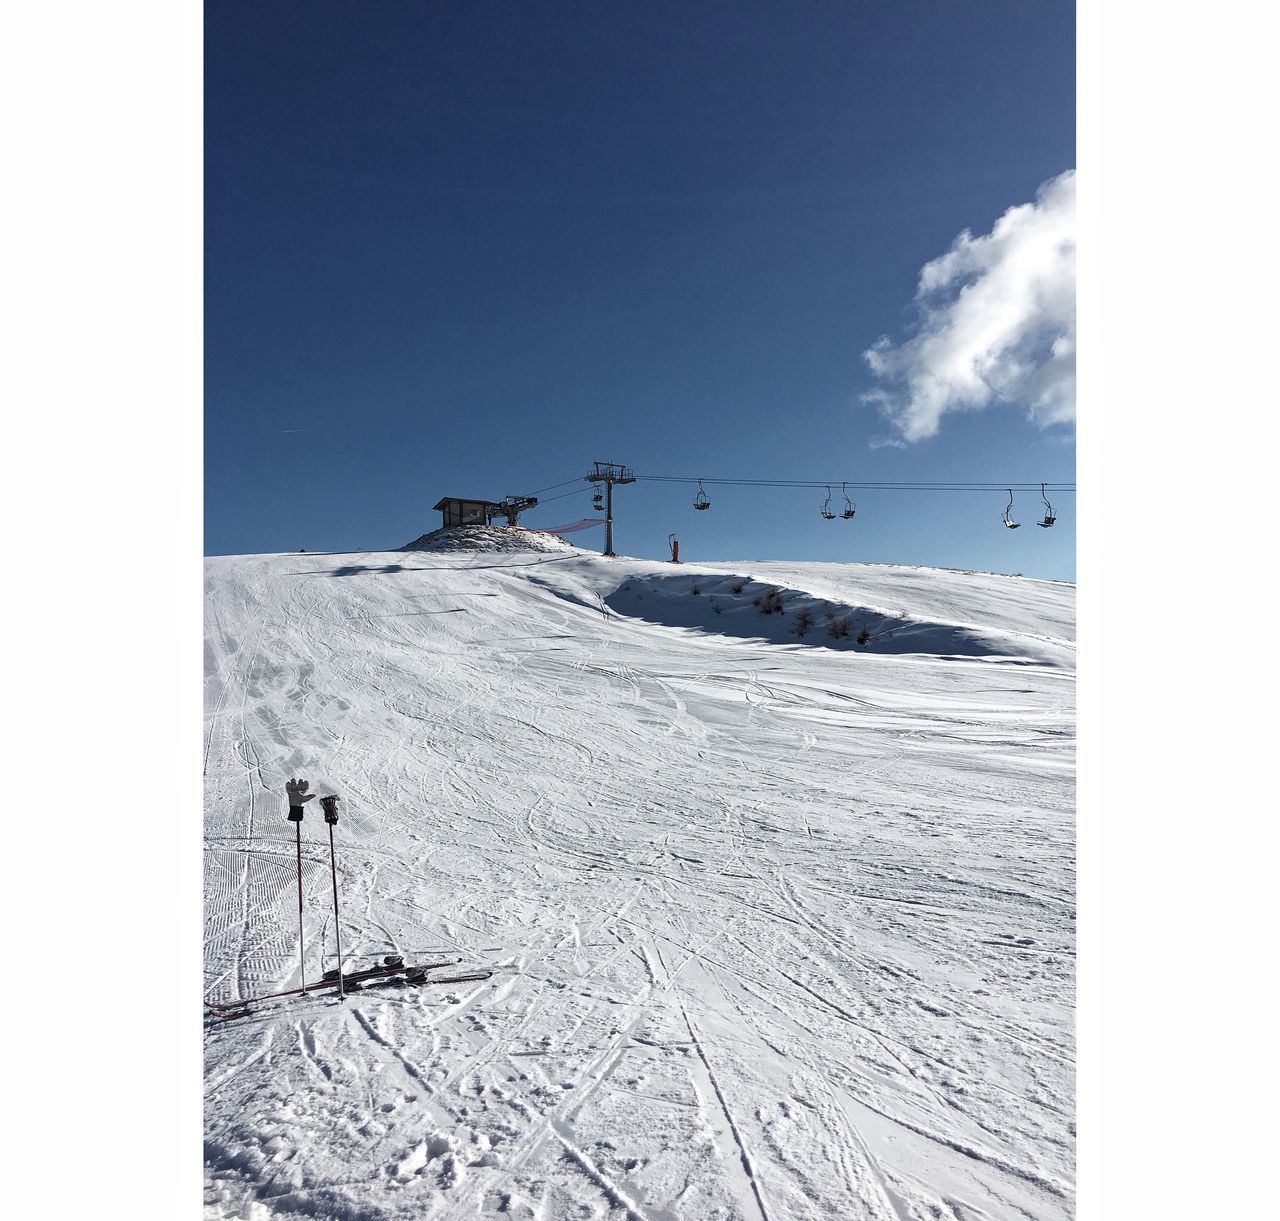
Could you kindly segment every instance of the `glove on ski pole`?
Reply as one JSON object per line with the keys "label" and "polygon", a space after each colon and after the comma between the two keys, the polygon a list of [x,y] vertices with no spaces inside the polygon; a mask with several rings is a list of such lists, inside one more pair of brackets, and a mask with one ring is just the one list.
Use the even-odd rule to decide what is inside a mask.
{"label": "glove on ski pole", "polygon": [[312,792],[308,792],[309,784],[308,780],[291,778],[286,785],[286,791],[290,809],[287,816],[289,821],[301,823],[303,816],[303,804],[315,798],[316,794]]}
{"label": "glove on ski pole", "polygon": [[326,824],[328,825],[331,854],[331,868],[335,922],[335,936],[337,948],[339,989],[340,1000],[345,1000],[345,985],[343,979],[343,969],[341,949],[339,908],[336,875],[336,858],[333,828],[338,822],[338,806],[339,798],[336,794],[320,798]]}
{"label": "glove on ski pole", "polygon": [[299,927],[300,969],[301,982],[305,988],[305,950],[303,916],[302,860],[301,853],[301,824],[304,814],[304,804],[315,797],[316,793],[308,792],[309,782],[304,779],[290,778],[285,786],[289,805],[287,818],[295,824],[296,836]]}

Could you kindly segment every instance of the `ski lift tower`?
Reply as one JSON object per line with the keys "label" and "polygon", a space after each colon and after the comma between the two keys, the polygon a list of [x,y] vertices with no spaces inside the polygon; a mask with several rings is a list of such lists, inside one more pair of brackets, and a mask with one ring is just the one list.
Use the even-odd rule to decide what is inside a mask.
{"label": "ski lift tower", "polygon": [[612,557],[616,555],[613,545],[613,525],[612,492],[614,484],[626,484],[635,482],[635,477],[631,469],[623,465],[596,461],[594,472],[585,476],[585,481],[605,485],[606,497],[606,539],[604,555]]}

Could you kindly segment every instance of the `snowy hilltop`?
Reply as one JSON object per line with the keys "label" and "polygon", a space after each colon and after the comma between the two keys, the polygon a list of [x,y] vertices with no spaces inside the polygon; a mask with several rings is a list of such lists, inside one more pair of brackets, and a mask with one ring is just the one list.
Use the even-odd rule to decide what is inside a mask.
{"label": "snowy hilltop", "polygon": [[294,825],[286,821],[285,781],[299,774],[343,800],[336,840],[342,944],[349,970],[393,955],[491,970],[488,979],[312,994],[206,1026],[206,1218],[389,1221],[596,1218],[923,1221],[934,1218],[1068,1219],[1074,1212],[1074,593],[1071,584],[889,565],[762,563],[682,565],[595,555],[538,532],[475,527],[431,533],[393,553],[219,557],[206,561],[206,1001],[219,1003],[291,986],[336,965],[328,839],[318,810],[302,822],[304,934],[299,944]]}
{"label": "snowy hilltop", "polygon": [[478,525],[468,525],[442,528],[426,533],[403,547],[402,551],[484,552],[532,551],[543,553],[561,553],[586,554],[553,534],[518,527]]}

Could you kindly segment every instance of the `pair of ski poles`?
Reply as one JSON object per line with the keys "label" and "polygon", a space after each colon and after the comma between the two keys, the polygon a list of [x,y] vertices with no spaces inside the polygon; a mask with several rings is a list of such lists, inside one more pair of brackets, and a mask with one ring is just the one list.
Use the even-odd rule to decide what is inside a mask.
{"label": "pair of ski poles", "polygon": [[[320,796],[320,802],[329,831],[332,885],[338,965],[338,985],[340,1001],[345,999],[340,933],[340,922],[336,870],[336,854],[333,829],[337,822],[339,797],[335,795]],[[301,827],[304,812],[302,804],[291,805],[287,818],[295,824],[297,849],[297,872],[301,985],[305,986],[305,945],[303,925],[303,903]],[[297,783],[297,793],[304,793],[308,783],[304,780]],[[300,797],[302,802],[315,794]],[[295,782],[291,780],[290,787],[292,793]]]}

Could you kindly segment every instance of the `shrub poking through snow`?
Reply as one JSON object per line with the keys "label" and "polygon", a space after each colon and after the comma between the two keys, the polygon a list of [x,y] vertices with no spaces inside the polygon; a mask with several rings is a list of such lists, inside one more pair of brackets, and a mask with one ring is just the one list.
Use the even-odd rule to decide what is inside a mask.
{"label": "shrub poking through snow", "polygon": [[744,590],[746,582],[741,580],[740,580],[731,585],[731,592],[735,595],[741,595]]}
{"label": "shrub poking through snow", "polygon": [[872,638],[869,627],[864,625],[856,638],[856,643],[860,645],[865,645],[869,643]]}
{"label": "shrub poking through snow", "polygon": [[808,607],[803,607],[796,613],[793,624],[793,632],[799,637],[803,638],[807,633],[813,622],[813,617],[812,613]]}
{"label": "shrub poking through snow", "polygon": [[782,590],[774,587],[755,599],[753,604],[760,610],[761,614],[783,613]]}
{"label": "shrub poking through snow", "polygon": [[716,614],[721,614],[723,610],[722,606],[713,599],[710,603],[711,610]]}
{"label": "shrub poking through snow", "polygon": [[832,639],[842,639],[849,637],[851,629],[851,619],[849,615],[838,615],[834,610],[828,610],[825,614],[827,636]]}
{"label": "shrub poking through snow", "polygon": [[701,596],[701,589],[699,584],[695,582],[691,588],[691,594],[694,596]]}

